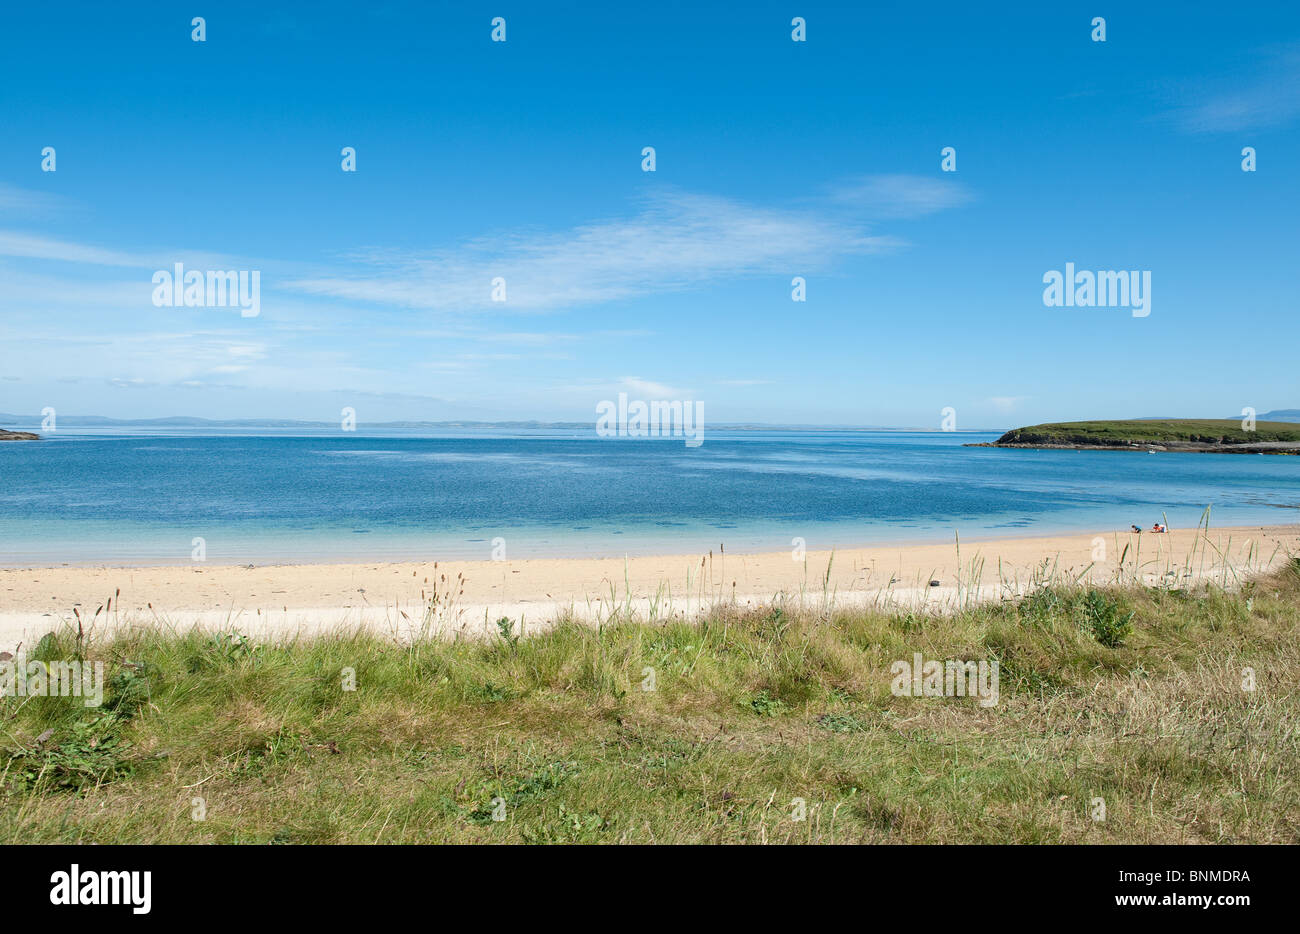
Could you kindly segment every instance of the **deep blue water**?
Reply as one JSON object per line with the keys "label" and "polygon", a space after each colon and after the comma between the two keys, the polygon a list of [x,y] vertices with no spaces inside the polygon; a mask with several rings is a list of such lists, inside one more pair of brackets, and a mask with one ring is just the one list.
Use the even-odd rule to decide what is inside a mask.
{"label": "deep blue water", "polygon": [[681,440],[597,439],[592,432],[468,433],[461,437],[371,436],[362,433],[274,436],[177,430],[147,434],[119,429],[93,433],[62,430],[46,441],[0,443],[0,565],[71,563],[189,563],[195,536],[205,538],[208,562],[260,564],[278,560],[488,558],[494,537],[505,538],[507,557],[702,551],[723,544],[727,550],[784,550],[799,535],[810,549],[906,539],[950,541],[955,529],[968,538],[1149,526],[1164,514],[1174,527],[1195,525],[1208,504],[1214,525],[1300,522],[1300,457],[1007,450],[962,447],[963,442],[991,440],[994,434],[800,431],[710,432],[702,446],[688,449]]}

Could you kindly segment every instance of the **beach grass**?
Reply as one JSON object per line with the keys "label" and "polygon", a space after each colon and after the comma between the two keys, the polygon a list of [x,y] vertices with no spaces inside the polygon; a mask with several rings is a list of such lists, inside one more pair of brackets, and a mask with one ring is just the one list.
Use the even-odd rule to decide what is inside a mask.
{"label": "beach grass", "polygon": [[[28,650],[30,658],[99,660],[105,665],[105,702],[90,709],[77,697],[7,697],[0,700],[0,842],[7,843],[1075,843],[1300,843],[1300,561],[1292,558],[1281,570],[1225,588],[1205,581],[1187,589],[1048,583],[1025,597],[928,614],[778,604],[750,610],[720,603],[696,623],[623,619],[597,626],[561,621],[549,631],[524,636],[507,620],[490,639],[398,639],[358,631],[264,644],[235,632],[170,632],[153,625],[90,641],[71,629],[53,633]],[[926,659],[997,660],[1001,674],[997,704],[985,707],[977,697],[895,697],[891,665],[919,653]]]}

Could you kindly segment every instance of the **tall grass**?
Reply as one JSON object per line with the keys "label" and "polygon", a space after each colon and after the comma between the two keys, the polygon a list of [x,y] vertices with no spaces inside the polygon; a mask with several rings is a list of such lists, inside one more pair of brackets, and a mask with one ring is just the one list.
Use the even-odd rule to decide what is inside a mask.
{"label": "tall grass", "polygon": [[[992,603],[967,600],[938,613],[837,606],[824,577],[821,606],[794,597],[756,608],[728,601],[721,553],[715,577],[703,562],[693,599],[713,601],[698,622],[638,619],[626,597],[596,626],[568,619],[527,636],[509,619],[491,622],[486,639],[440,629],[435,617],[409,638],[353,630],[279,641],[141,625],[102,638],[69,628],[40,640],[38,657],[102,660],[109,676],[105,704],[88,710],[75,698],[0,699],[0,839],[4,842],[965,842],[1300,842],[1300,694],[1300,561],[1267,577],[1176,588],[1050,579],[1050,565],[1025,596]],[[996,659],[1001,671],[1000,702],[990,709],[969,698],[893,696],[890,665],[917,653],[931,659]],[[444,610],[457,584],[436,577],[430,584]],[[961,586],[979,581],[973,558]]]}

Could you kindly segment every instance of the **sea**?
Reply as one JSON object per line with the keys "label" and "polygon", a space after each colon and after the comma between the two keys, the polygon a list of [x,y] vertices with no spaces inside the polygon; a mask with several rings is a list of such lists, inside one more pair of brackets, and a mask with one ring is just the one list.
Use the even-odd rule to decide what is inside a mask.
{"label": "sea", "polygon": [[1168,524],[1171,528],[1300,522],[1300,456],[997,449],[965,445],[995,439],[996,433],[817,430],[712,430],[698,448],[677,439],[601,438],[591,429],[470,429],[441,432],[303,430],[68,428],[35,442],[0,442],[0,566],[230,564],[562,557],[829,549],[885,543],[970,541]]}

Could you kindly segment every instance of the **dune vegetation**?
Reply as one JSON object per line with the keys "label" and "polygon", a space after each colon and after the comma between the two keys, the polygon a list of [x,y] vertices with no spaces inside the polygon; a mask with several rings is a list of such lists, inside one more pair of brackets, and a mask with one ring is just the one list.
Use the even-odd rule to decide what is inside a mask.
{"label": "dune vegetation", "polygon": [[[99,640],[65,629],[26,650],[31,658],[104,664],[104,702],[92,709],[76,696],[0,698],[0,843],[383,843],[452,842],[621,843],[1097,843],[1300,843],[1300,691],[1300,560],[1244,583],[1165,587],[1046,584],[1027,596],[930,615],[857,609],[717,606],[698,623],[615,619],[596,627],[561,621],[549,631],[521,638],[505,620],[490,640],[397,639],[347,631],[289,642],[261,642],[236,632],[170,632],[151,624]],[[918,654],[927,659],[997,661],[1001,675],[996,705],[977,697],[897,696],[893,666]]]}

